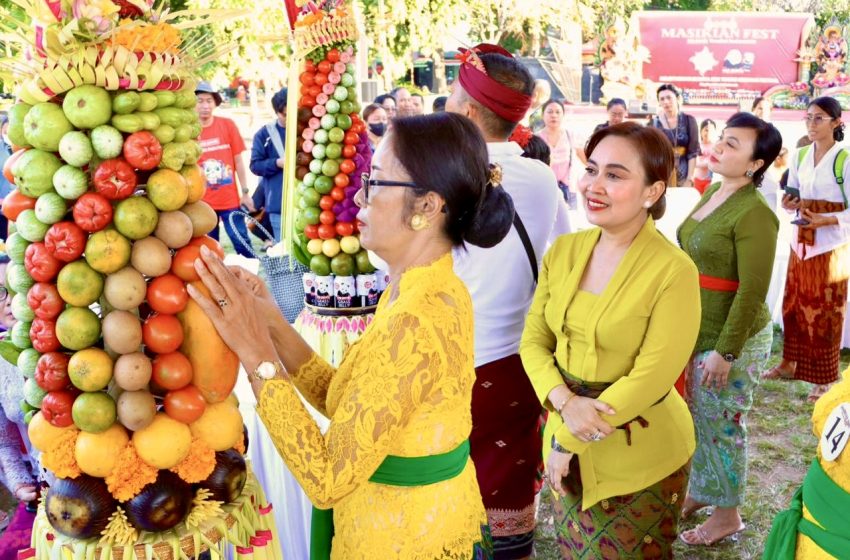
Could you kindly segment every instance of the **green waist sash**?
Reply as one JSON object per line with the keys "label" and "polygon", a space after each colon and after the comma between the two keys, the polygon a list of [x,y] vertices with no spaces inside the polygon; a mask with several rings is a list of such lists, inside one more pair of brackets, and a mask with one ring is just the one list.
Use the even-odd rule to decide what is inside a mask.
{"label": "green waist sash", "polygon": [[[442,454],[418,457],[387,456],[368,481],[393,486],[423,486],[433,484],[454,478],[460,474],[466,466],[470,450],[469,441],[465,440],[453,450]],[[310,544],[310,560],[329,560],[330,556],[332,539],[334,535],[333,516],[333,509],[324,510],[313,507],[312,512]]]}
{"label": "green waist sash", "polygon": [[[794,495],[790,506],[787,510],[780,512],[774,520],[771,531],[765,544],[763,560],[794,560],[795,556],[798,532],[807,536],[822,549],[836,558],[842,560],[850,559],[850,518],[846,515],[850,508],[850,494],[833,481],[822,468],[817,458],[815,458],[801,486]],[[818,525],[802,517],[804,504]]]}

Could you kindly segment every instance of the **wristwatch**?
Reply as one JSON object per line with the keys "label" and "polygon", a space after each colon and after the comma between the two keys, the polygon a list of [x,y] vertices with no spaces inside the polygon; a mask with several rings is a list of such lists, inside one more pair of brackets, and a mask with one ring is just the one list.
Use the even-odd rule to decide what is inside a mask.
{"label": "wristwatch", "polygon": [[242,194],[247,194],[249,193],[249,189],[247,188],[241,188]]}
{"label": "wristwatch", "polygon": [[283,365],[278,361],[262,361],[249,376],[250,380],[266,381],[272,379],[284,371]]}
{"label": "wristwatch", "polygon": [[727,353],[723,355],[724,360],[730,363],[734,362],[736,360],[736,356],[731,353]]}

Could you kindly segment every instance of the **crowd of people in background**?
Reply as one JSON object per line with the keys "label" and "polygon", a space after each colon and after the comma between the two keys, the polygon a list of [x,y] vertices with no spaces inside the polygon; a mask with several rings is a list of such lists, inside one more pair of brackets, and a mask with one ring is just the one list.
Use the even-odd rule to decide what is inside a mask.
{"label": "crowd of people in background", "polygon": [[[202,304],[249,372],[256,362],[280,360],[291,376],[252,380],[261,415],[278,447],[316,505],[336,508],[333,558],[355,557],[365,550],[384,558],[399,550],[468,552],[506,560],[532,557],[539,493],[545,485],[555,493],[556,528],[563,558],[672,558],[672,545],[710,546],[745,529],[740,508],[747,482],[747,420],[760,379],[798,379],[814,384],[808,399],[815,402],[838,377],[839,351],[850,273],[850,211],[843,179],[850,176],[840,104],[831,98],[815,98],[804,112],[808,135],[790,153],[769,118],[769,102],[757,98],[750,111],[732,114],[721,129],[711,118],[699,122],[683,110],[680,91],[669,83],[657,88],[658,113],[643,123],[630,121],[626,101],[610,99],[606,118],[586,141],[570,129],[568,109],[503,48],[480,44],[463,62],[450,96],[435,98],[429,111],[422,95],[404,86],[376,98],[361,111],[374,157],[371,177],[357,197],[362,243],[389,263],[393,281],[370,329],[336,371],[318,357],[274,310],[258,277],[230,272],[205,252],[202,278],[212,293],[243,294],[227,308]],[[238,255],[254,256],[242,210],[267,227],[273,239],[255,230],[267,247],[281,239],[288,90],[271,97],[274,119],[256,130],[247,163],[246,146],[234,120],[215,114],[222,96],[204,81],[196,89],[208,202],[216,211]],[[782,211],[794,215],[782,313],[785,333],[782,363],[765,372],[774,332],[767,303]],[[0,397],[0,476],[19,500],[34,500],[37,477],[6,424],[21,422]],[[394,454],[424,463],[438,456],[456,466],[452,477],[377,487],[369,482]],[[654,227],[665,212],[667,190],[676,187],[697,189],[700,199],[677,231],[678,248]],[[321,435],[293,389],[331,419],[329,432]],[[683,532],[678,524],[709,505],[715,509],[705,522]],[[8,291],[0,287],[0,317],[10,327]],[[591,228],[573,232],[570,213],[584,213]],[[381,420],[367,433],[358,430],[365,414]],[[4,120],[0,162],[11,154]],[[771,205],[763,190],[782,187],[784,194]],[[259,177],[253,197],[248,188],[248,171]],[[377,356],[397,356],[396,364],[379,363]],[[12,187],[0,177],[0,198]],[[404,343],[403,357],[388,349]]]}

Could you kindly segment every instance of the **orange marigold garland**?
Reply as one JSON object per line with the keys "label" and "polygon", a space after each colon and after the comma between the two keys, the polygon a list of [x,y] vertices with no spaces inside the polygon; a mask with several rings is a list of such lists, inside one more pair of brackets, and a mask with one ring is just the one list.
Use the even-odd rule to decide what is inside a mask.
{"label": "orange marigold garland", "polygon": [[41,460],[42,466],[54,473],[58,478],[75,478],[81,475],[82,473],[75,459],[75,448],[79,430],[66,430],[56,438],[51,449],[43,454]]}
{"label": "orange marigold garland", "polygon": [[190,449],[188,455],[177,465],[169,470],[175,473],[184,481],[191,484],[203,481],[208,478],[215,468],[216,462],[215,451],[199,438],[193,437]]}
{"label": "orange marigold garland", "polygon": [[158,472],[156,468],[148,465],[140,459],[131,440],[125,446],[119,455],[112,473],[104,479],[110,492],[119,502],[125,502],[135,497],[146,485],[156,481]]}

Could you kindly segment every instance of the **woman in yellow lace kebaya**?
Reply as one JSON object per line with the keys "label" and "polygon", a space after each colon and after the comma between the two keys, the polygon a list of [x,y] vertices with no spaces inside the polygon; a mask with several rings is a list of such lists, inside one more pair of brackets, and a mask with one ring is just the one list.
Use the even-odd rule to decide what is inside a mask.
{"label": "woman in yellow lace kebaya", "polygon": [[[485,247],[494,245],[506,235],[514,218],[512,200],[498,185],[498,173],[489,171],[486,144],[472,121],[453,113],[398,119],[374,155],[372,172],[357,195],[362,244],[387,261],[392,282],[379,303],[374,321],[336,370],[314,353],[280,315],[261,280],[239,269],[228,270],[208,250],[195,265],[211,294],[210,300],[195,290],[191,292],[250,373],[259,412],[277,448],[315,506],[333,509],[333,539],[329,557],[335,560],[490,558],[485,514],[467,441],[471,428],[471,394],[474,381],[472,305],[468,291],[452,271],[451,248],[467,243]],[[332,421],[324,436],[299,399],[295,389]],[[311,560],[329,556],[316,539],[311,549]],[[317,537],[317,522],[323,513],[314,511],[313,538]]]}
{"label": "woman in yellow lace kebaya", "polygon": [[564,559],[613,560],[626,558],[671,559],[680,509],[687,485],[688,462],[695,449],[694,427],[687,405],[674,387],[693,350],[700,326],[700,301],[697,269],[688,256],[665,239],[652,222],[664,213],[665,182],[674,168],[669,141],[656,129],[624,122],[596,132],[587,145],[588,167],[578,186],[589,221],[599,227],[560,237],[545,255],[520,346],[520,355],[540,401],[550,410],[545,447],[552,447],[547,462],[547,483],[560,495],[555,505],[557,533]]}

